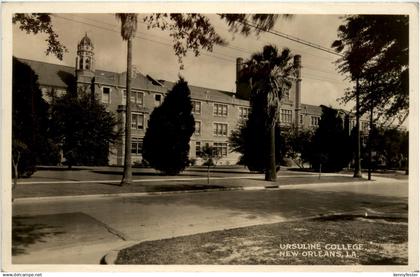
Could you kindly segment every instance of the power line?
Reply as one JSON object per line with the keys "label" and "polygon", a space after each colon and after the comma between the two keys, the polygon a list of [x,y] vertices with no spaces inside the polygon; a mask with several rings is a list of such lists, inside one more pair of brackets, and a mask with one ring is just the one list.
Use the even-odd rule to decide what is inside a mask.
{"label": "power line", "polygon": [[[117,30],[108,28],[100,26],[90,23],[73,19],[68,18],[63,16],[53,15],[55,17],[74,22],[91,26],[100,29],[112,32],[119,33],[121,33]],[[147,41],[164,45],[172,47],[172,44],[169,43],[156,40],[147,38],[138,35],[134,35],[136,39],[141,39]],[[200,54],[204,56],[207,56],[231,62],[235,62],[235,58],[231,59],[229,59],[206,53],[201,52]],[[218,53],[216,54],[223,55],[225,54]],[[230,57],[232,56],[224,55]]]}
{"label": "power line", "polygon": [[[116,33],[120,33],[120,31],[101,26],[87,22],[77,20],[57,15],[52,15],[52,16],[66,20],[90,26],[107,31]],[[228,58],[226,58],[202,52],[201,55],[206,56],[213,58],[230,62],[235,62],[236,58],[232,56],[220,53],[216,53],[219,55],[223,55]],[[341,83],[343,82],[337,79],[328,78],[324,76],[320,76],[308,74],[304,74],[309,76],[306,78],[313,79],[323,81]],[[140,39],[159,44],[172,47],[172,44],[156,40],[143,37],[136,35],[135,38]],[[303,67],[303,69],[309,69],[309,70],[322,72],[330,74],[334,72],[330,71],[331,73],[317,69],[313,69],[309,67]],[[90,21],[95,21],[99,23],[105,23],[100,21],[94,20]],[[244,50],[243,51],[251,53],[250,51]],[[235,47],[228,47],[229,48],[235,49]],[[105,24],[115,26],[108,23]],[[220,46],[222,47],[226,47],[228,46]],[[158,35],[154,37],[159,37]],[[140,32],[144,34],[146,33]],[[87,18],[82,18],[85,19]]]}
{"label": "power line", "polygon": [[343,55],[338,53],[337,53],[329,48],[310,42],[291,35],[283,33],[274,29],[270,30],[265,30],[253,24],[248,21],[244,22],[246,23],[241,23],[247,25],[261,31],[275,35],[307,46],[326,52],[337,56],[343,57]]}

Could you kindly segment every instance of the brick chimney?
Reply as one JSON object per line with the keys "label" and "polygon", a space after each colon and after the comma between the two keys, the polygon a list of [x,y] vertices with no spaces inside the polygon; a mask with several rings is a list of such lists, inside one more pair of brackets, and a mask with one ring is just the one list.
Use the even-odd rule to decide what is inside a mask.
{"label": "brick chimney", "polygon": [[294,65],[296,69],[295,93],[295,126],[296,130],[299,130],[300,120],[301,100],[301,80],[302,82],[301,73],[301,55],[295,55],[294,58]]}
{"label": "brick chimney", "polygon": [[240,73],[242,69],[243,65],[243,58],[240,58],[240,57],[236,59],[236,93],[240,92],[239,91],[239,81]]}

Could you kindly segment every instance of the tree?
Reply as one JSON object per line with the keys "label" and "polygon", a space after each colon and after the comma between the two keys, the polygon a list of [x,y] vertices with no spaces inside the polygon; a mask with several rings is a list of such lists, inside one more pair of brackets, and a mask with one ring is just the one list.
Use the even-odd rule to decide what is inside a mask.
{"label": "tree", "polygon": [[305,163],[310,162],[310,157],[312,156],[313,150],[311,146],[312,141],[314,135],[312,130],[303,130],[301,129],[297,130],[292,126],[288,128],[283,128],[282,132],[282,136],[284,139],[284,155],[293,160],[298,167],[303,168]]}
{"label": "tree", "polygon": [[209,186],[210,182],[210,166],[216,164],[216,160],[219,158],[220,154],[217,149],[211,146],[207,145],[206,145],[200,150],[199,157],[200,157],[205,161],[204,164],[207,165],[207,183]]}
{"label": "tree", "polygon": [[322,171],[331,172],[339,171],[343,168],[348,165],[351,159],[351,154],[350,139],[347,131],[344,127],[343,119],[338,114],[337,110],[323,106],[322,109],[322,113],[318,128],[315,132],[312,142],[311,147],[313,151],[310,159],[312,166],[315,170],[320,170],[322,165]]}
{"label": "tree", "polygon": [[65,52],[68,52],[67,48],[59,42],[59,37],[53,28],[50,14],[46,13],[28,13],[24,14],[20,13],[13,14],[12,20],[13,24],[17,24],[21,30],[25,31],[29,34],[30,33],[36,34],[40,33],[44,33],[48,35],[48,38],[45,40],[47,43],[46,55],[53,54],[61,61]]}
{"label": "tree", "polygon": [[69,92],[53,102],[51,112],[55,132],[54,136],[57,143],[62,146],[63,155],[70,169],[73,165],[108,165],[109,145],[116,141],[118,134],[115,130],[117,122],[113,114],[107,111],[105,107],[90,93],[79,89],[78,93],[73,93]]}
{"label": "tree", "polygon": [[40,157],[42,153],[52,150],[48,147],[48,139],[47,135],[49,126],[48,105],[42,97],[42,93],[38,83],[38,77],[32,69],[24,63],[13,57],[12,92],[12,156],[13,174],[14,178],[27,177],[31,176],[35,171],[37,162],[41,162]]}
{"label": "tree", "polygon": [[[352,78],[359,77],[360,81],[360,109],[361,115],[370,110],[371,106],[375,107],[377,119],[381,119],[385,121],[392,120],[396,117],[402,122],[408,115],[408,108],[409,104],[408,89],[409,21],[408,15],[354,15],[345,17],[345,23],[338,28],[338,39],[332,45],[338,52],[343,53],[343,57],[338,60],[339,70],[344,73],[350,73]],[[354,90],[348,90],[343,100],[348,102],[356,97]]]}
{"label": "tree", "polygon": [[[186,56],[188,50],[192,50],[197,57],[201,49],[212,51],[214,45],[218,45],[225,44],[225,41],[216,33],[207,16],[199,14],[177,14],[157,13],[149,16],[145,16],[143,20],[148,26],[148,28],[157,28],[170,31],[170,35],[173,39],[173,47],[176,55],[180,63],[180,68],[183,69],[182,57]],[[254,28],[256,33],[265,30],[271,29],[279,16],[270,14],[241,15],[239,14],[219,14],[220,18],[224,20],[229,25],[232,32],[238,32],[242,34],[248,35],[251,29],[250,26]],[[127,99],[130,99],[131,77],[132,67],[131,63],[132,51],[132,40],[136,34],[138,14],[116,14],[117,18],[121,20],[121,34],[123,39],[127,41]],[[131,141],[131,115],[130,100],[127,100],[126,109],[125,146],[124,171],[121,185],[130,184],[132,180],[131,165],[131,153],[130,149]]]}
{"label": "tree", "polygon": [[407,169],[408,163],[408,131],[400,130],[396,128],[375,128],[373,135],[373,141],[372,150],[375,152],[375,156],[378,163],[381,159],[383,163],[382,165],[389,169],[397,168],[400,169]]}
{"label": "tree", "polygon": [[284,93],[290,89],[292,85],[292,77],[294,70],[290,49],[284,48],[280,54],[275,46],[266,45],[261,53],[253,54],[249,60],[245,62],[244,68],[241,73],[241,81],[249,82],[251,89],[251,97],[250,101],[252,109],[258,109],[258,107],[263,109],[264,119],[263,123],[267,134],[267,148],[264,152],[266,153],[265,180],[272,181],[276,181],[275,132],[281,99]]}
{"label": "tree", "polygon": [[[240,122],[238,128],[232,132],[229,138],[229,143],[232,151],[241,153],[240,163],[248,167],[250,171],[264,172],[266,167],[267,148],[268,137],[267,139],[268,132],[265,131],[265,126],[260,123],[264,121],[264,113],[259,105],[257,109],[253,109],[252,108],[247,120]],[[277,125],[275,129],[275,150],[276,168],[280,165],[283,159],[285,145],[283,142],[283,138],[281,135],[280,127]],[[255,110],[260,110],[259,113]]]}
{"label": "tree", "polygon": [[337,61],[339,70],[343,73],[349,73],[352,80],[356,82],[354,90],[348,89],[343,99],[346,102],[356,99],[356,124],[357,148],[356,152],[355,177],[361,177],[360,152],[360,115],[375,108],[377,118],[386,121],[398,118],[401,124],[407,117],[408,113],[408,29],[408,16],[404,15],[352,15],[345,17],[345,23],[338,28],[338,40],[334,41],[332,45],[338,52],[342,52],[343,56]]}
{"label": "tree", "polygon": [[152,167],[169,175],[175,175],[184,170],[188,164],[189,144],[190,139],[195,129],[195,125],[194,118],[192,114],[192,106],[190,94],[190,90],[187,83],[184,79],[180,78],[165,98],[161,106],[154,109],[150,117],[149,123],[143,143],[143,157]]}
{"label": "tree", "polygon": [[131,184],[132,180],[131,148],[131,92],[132,70],[132,46],[133,40],[135,36],[137,28],[137,14],[132,13],[128,13],[124,14],[116,14],[116,16],[121,22],[121,35],[123,40],[127,41],[127,59],[126,82],[126,99],[125,128],[125,138],[124,165],[123,176],[120,184],[121,186]]}

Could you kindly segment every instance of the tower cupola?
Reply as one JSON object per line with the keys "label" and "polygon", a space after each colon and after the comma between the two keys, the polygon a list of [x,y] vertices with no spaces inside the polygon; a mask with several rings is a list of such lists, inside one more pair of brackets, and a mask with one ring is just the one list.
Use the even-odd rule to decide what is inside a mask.
{"label": "tower cupola", "polygon": [[87,35],[87,33],[84,34],[86,35],[82,38],[77,47],[76,68],[77,71],[89,71],[93,72],[94,70],[94,51],[93,53],[94,48],[93,44],[91,40]]}

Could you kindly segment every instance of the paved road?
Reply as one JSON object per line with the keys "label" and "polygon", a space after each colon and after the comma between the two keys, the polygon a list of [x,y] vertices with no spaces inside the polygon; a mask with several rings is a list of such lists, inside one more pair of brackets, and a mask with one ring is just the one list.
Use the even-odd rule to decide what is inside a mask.
{"label": "paved road", "polygon": [[334,213],[373,213],[384,211],[390,213],[407,208],[408,184],[404,180],[394,182],[373,182],[368,185],[352,183],[339,185],[323,184],[286,187],[277,190],[237,191],[190,193],[156,196],[130,197],[114,197],[84,200],[70,200],[25,202],[15,203],[13,207],[15,238],[13,263],[51,263],[94,264],[109,250],[143,240],[151,240],[244,226],[284,221],[292,219]]}

